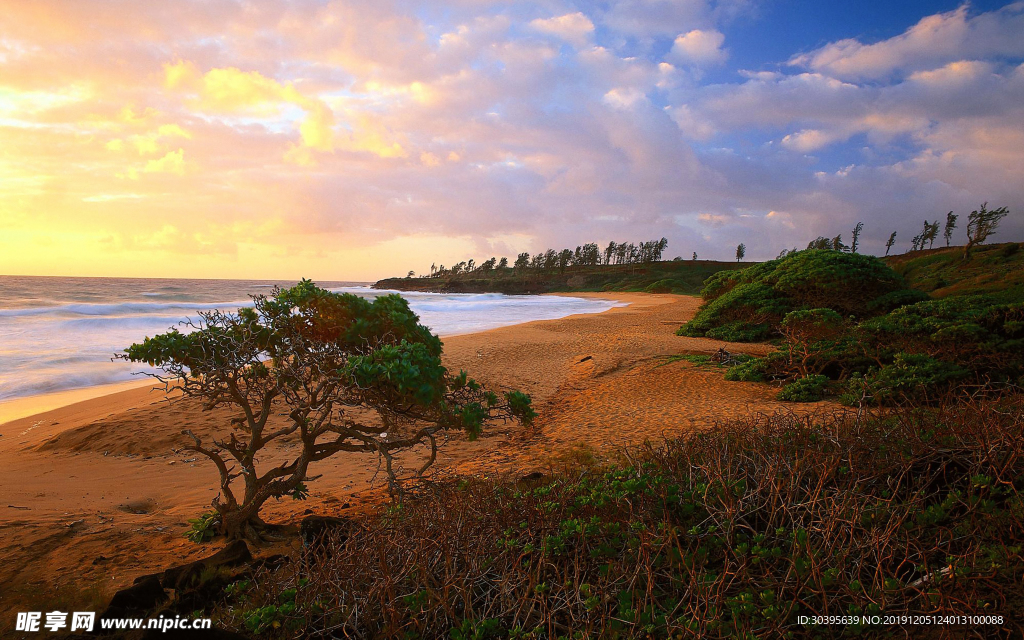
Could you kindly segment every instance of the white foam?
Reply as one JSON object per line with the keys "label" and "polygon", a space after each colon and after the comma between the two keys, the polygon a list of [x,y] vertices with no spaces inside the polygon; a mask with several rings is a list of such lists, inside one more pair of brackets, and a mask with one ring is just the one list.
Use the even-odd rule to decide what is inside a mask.
{"label": "white foam", "polygon": [[[233,311],[252,302],[232,296],[223,302],[209,301],[211,294],[229,289],[231,284],[195,285],[196,294],[189,294],[191,282],[167,281],[171,291],[165,294],[150,288],[125,292],[123,282],[109,292],[110,301],[94,300],[104,295],[103,287],[90,280],[90,302],[62,299],[57,295],[33,299],[33,306],[21,306],[23,299],[0,299],[0,328],[0,401],[52,392],[124,381],[147,369],[111,357],[129,345],[165,331],[204,309]],[[426,326],[442,337],[477,332],[531,321],[556,319],[575,314],[601,312],[623,304],[612,301],[558,296],[510,296],[499,294],[447,294],[374,290],[366,286],[343,286],[330,289],[370,298],[395,292],[405,297]],[[270,288],[273,284],[237,283],[236,293]],[[66,290],[75,283],[61,282],[61,293],[73,298]],[[175,301],[150,301],[161,296],[174,297]]]}

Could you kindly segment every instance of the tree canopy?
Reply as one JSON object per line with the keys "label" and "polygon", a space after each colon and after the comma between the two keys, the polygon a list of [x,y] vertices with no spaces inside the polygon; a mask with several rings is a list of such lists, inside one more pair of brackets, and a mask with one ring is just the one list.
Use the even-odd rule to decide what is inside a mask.
{"label": "tree canopy", "polygon": [[[332,293],[305,279],[293,287],[253,298],[253,305],[231,313],[216,311],[201,312],[197,320],[183,322],[185,332],[176,328],[127,348],[120,358],[157,367],[161,373],[153,374],[169,388],[202,401],[206,410],[226,404],[240,412],[210,444],[186,429],[193,443],[186,447],[210,458],[219,471],[221,493],[214,501],[221,532],[233,537],[259,537],[263,525],[258,510],[269,497],[303,496],[310,464],[343,451],[377,454],[385,464],[390,486],[397,489],[400,471],[393,466],[395,452],[423,443],[430,445],[430,455],[417,473],[422,474],[435,461],[438,432],[461,429],[474,438],[488,419],[516,420],[527,424],[534,416],[528,395],[512,390],[499,395],[484,389],[462,372],[453,375],[441,364],[442,345],[399,295],[386,295],[370,300],[350,294]],[[257,464],[260,451],[278,438],[300,445],[289,461],[266,469]],[[288,415],[283,424],[270,418],[282,410]],[[243,492],[236,493],[235,481],[242,478]],[[368,408],[377,419],[360,418]]]}

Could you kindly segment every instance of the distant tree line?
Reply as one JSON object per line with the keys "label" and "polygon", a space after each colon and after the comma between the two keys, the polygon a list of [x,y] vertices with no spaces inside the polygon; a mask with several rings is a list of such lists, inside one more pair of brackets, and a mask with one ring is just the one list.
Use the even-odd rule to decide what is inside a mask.
{"label": "distant tree line", "polygon": [[[449,266],[432,264],[429,273],[420,277],[446,277],[468,273],[511,272],[522,274],[529,272],[564,272],[569,269],[605,265],[638,265],[661,261],[669,240],[664,238],[639,243],[611,241],[603,250],[595,243],[588,243],[572,249],[551,249],[532,255],[527,252],[519,253],[510,267],[508,258],[493,257],[478,264],[472,258]],[[995,233],[1000,222],[1009,212],[1006,206],[988,211],[986,202],[968,215],[967,242],[964,248],[964,259],[969,256],[971,248],[984,242]],[[959,216],[951,211],[946,214],[945,223],[940,225],[940,220],[924,221],[922,231],[911,239],[911,251],[933,248],[941,227],[946,246],[950,246]],[[852,230],[850,244],[844,243],[842,233],[832,237],[820,236],[808,243],[807,249],[823,249],[854,253],[859,252],[864,222],[858,222]],[[885,244],[885,256],[889,255],[896,242],[897,232],[893,231]],[[736,247],[736,261],[745,259],[747,247],[743,242]],[[781,250],[780,258],[799,251],[794,248]],[[407,277],[412,278],[416,274],[410,270]],[[692,260],[698,260],[694,251]]]}
{"label": "distant tree line", "polygon": [[[968,215],[967,242],[964,248],[964,258],[968,258],[971,248],[983,243],[994,234],[1000,222],[1009,212],[1006,206],[988,211],[987,203],[983,203],[978,210],[973,211]],[[832,238],[820,236],[808,243],[807,249],[822,249],[858,253],[860,236],[864,225],[859,221],[851,233],[852,240],[849,245],[845,244],[841,233]],[[932,248],[940,230],[940,220],[931,221],[925,220],[921,232],[911,239],[911,250],[915,251]],[[950,246],[954,231],[957,226],[958,215],[951,211],[946,214],[945,224],[941,225],[946,246]],[[885,256],[888,256],[896,241],[897,232],[893,231],[885,245]],[[779,254],[780,258],[799,251],[795,248],[790,250],[785,249]],[[740,259],[740,252],[738,248],[736,257]]]}
{"label": "distant tree line", "polygon": [[[462,261],[450,266],[431,264],[429,275],[425,274],[421,277],[446,277],[456,275],[474,273],[486,274],[497,271],[512,271],[519,273],[549,271],[562,273],[573,268],[625,264],[637,265],[661,261],[669,240],[665,238],[635,244],[631,242],[620,243],[612,241],[602,250],[596,242],[577,246],[575,250],[566,248],[561,250],[550,249],[532,255],[527,252],[519,253],[510,267],[507,257],[493,257],[478,264],[472,259]],[[415,275],[411,271],[408,277]]]}

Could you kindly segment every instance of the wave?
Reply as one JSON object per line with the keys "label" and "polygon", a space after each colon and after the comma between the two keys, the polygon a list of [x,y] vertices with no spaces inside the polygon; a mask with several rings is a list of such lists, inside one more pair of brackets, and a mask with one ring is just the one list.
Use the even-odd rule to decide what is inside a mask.
{"label": "wave", "polygon": [[12,309],[0,309],[0,317],[13,317],[51,315],[117,316],[132,314],[142,314],[160,312],[172,309],[180,309],[193,312],[211,308],[239,308],[252,306],[252,300],[245,301],[219,302],[166,302],[162,303],[138,302],[101,303],[75,303],[56,305],[44,307],[31,307]]}
{"label": "wave", "polygon": [[[128,292],[123,288],[111,293],[110,298],[136,297],[142,300],[86,301],[73,299],[93,292],[73,291],[59,303],[46,305],[50,297],[12,299],[14,303],[31,300],[37,306],[0,309],[0,401],[20,397],[130,380],[133,373],[151,369],[122,361],[111,361],[112,356],[134,342],[166,331],[203,310],[214,309],[230,312],[253,305],[251,300],[232,300],[231,296],[255,287],[270,288],[273,284],[240,283],[234,291],[202,289],[191,290],[185,285]],[[550,320],[581,313],[596,313],[621,305],[612,301],[550,296],[511,296],[493,293],[465,294],[376,290],[366,285],[346,284],[329,290],[371,298],[395,292],[405,297],[423,324],[442,337],[487,330],[534,320]],[[214,301],[217,294],[227,301]]]}

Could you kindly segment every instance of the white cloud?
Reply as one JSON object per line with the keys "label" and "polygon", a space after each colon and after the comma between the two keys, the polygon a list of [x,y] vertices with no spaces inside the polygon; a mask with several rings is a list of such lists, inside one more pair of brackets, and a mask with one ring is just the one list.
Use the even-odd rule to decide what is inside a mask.
{"label": "white cloud", "polygon": [[695,29],[680,35],[674,41],[670,54],[674,58],[683,62],[700,65],[723,63],[729,54],[722,47],[725,37],[721,32],[712,29],[708,30]]}
{"label": "white cloud", "polygon": [[874,79],[885,78],[897,72],[934,68],[956,60],[997,56],[1024,56],[1024,2],[1014,2],[996,11],[981,14],[973,17],[969,15],[970,5],[966,3],[955,10],[925,17],[902,34],[873,44],[865,44],[855,39],[846,39],[831,43],[814,51],[794,56],[790,61],[791,65],[806,67],[838,78],[851,79]]}
{"label": "white cloud", "polygon": [[835,131],[831,132],[827,132],[816,129],[803,129],[802,131],[787,135],[782,140],[782,145],[786,148],[803,153],[807,153],[819,150],[837,141],[848,137],[839,132]]}
{"label": "white cloud", "polygon": [[530,26],[537,31],[556,36],[577,47],[582,47],[588,43],[595,29],[593,22],[582,12],[578,12],[545,19],[536,19],[530,22]]}
{"label": "white cloud", "polygon": [[627,109],[645,99],[645,94],[635,89],[627,88],[623,89],[617,88],[609,91],[604,95],[604,101],[611,106],[620,109]]}

